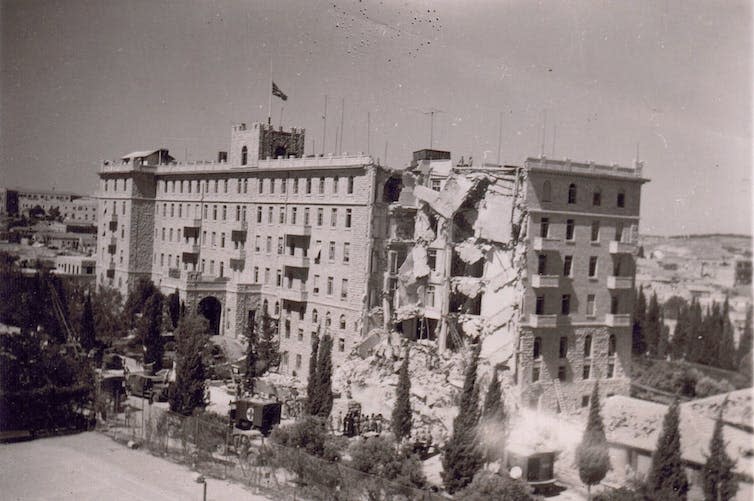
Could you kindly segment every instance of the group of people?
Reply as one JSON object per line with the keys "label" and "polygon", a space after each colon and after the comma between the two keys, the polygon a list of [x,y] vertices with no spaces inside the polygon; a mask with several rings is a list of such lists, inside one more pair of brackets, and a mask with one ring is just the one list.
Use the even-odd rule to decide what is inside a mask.
{"label": "group of people", "polygon": [[339,412],[337,424],[339,426],[337,431],[348,437],[360,435],[374,434],[378,436],[382,433],[384,423],[384,419],[381,413],[367,415],[363,415],[357,410],[349,410],[344,417]]}

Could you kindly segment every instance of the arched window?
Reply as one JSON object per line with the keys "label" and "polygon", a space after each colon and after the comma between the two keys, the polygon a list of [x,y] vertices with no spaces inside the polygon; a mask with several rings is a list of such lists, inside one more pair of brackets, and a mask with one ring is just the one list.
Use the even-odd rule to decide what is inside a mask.
{"label": "arched window", "polygon": [[593,206],[600,206],[601,204],[601,190],[599,187],[594,190],[593,195]]}
{"label": "arched window", "polygon": [[569,186],[568,195],[568,204],[576,204],[577,194],[577,189],[575,184],[571,183]]}
{"label": "arched window", "polygon": [[551,184],[549,181],[545,181],[543,185],[542,194],[542,201],[545,202],[550,202],[551,200]]}
{"label": "arched window", "polygon": [[541,356],[541,338],[537,336],[534,340],[533,347],[533,359],[539,359]]}
{"label": "arched window", "polygon": [[592,343],[592,339],[591,335],[586,335],[584,341],[584,357],[590,357],[592,348],[591,349]]}
{"label": "arched window", "polygon": [[608,352],[608,356],[614,356],[616,351],[616,339],[615,335],[610,335],[609,340]]}
{"label": "arched window", "polygon": [[331,325],[331,315],[329,311],[326,314],[325,321],[325,325],[326,327],[330,327]]}
{"label": "arched window", "polygon": [[247,165],[248,155],[248,150],[247,146],[243,146],[241,150],[241,165]]}
{"label": "arched window", "polygon": [[345,330],[346,328],[346,320],[345,315],[341,315],[339,321],[339,327],[341,330]]}
{"label": "arched window", "polygon": [[313,309],[312,312],[312,321],[313,323],[317,323],[318,321],[318,313],[316,309]]}

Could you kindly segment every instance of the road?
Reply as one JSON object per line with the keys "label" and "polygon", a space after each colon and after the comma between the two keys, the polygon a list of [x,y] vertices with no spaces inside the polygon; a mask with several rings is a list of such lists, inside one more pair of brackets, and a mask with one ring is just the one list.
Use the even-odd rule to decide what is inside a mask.
{"label": "road", "polygon": [[[42,439],[21,443],[0,445],[0,489],[3,499],[10,500],[131,500],[202,500],[202,486],[194,481],[197,474],[185,467],[153,456],[143,451],[129,449],[96,432],[89,432],[75,435]],[[264,501],[270,499],[245,490],[243,486],[222,480],[207,479],[207,500],[239,500]]]}

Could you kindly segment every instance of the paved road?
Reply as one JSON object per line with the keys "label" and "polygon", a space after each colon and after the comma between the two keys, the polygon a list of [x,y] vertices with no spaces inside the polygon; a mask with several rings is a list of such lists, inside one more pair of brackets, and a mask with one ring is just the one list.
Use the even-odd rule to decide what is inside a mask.
{"label": "paved road", "polygon": [[[0,445],[0,497],[5,500],[141,500],[202,500],[202,486],[194,481],[196,474],[187,468],[150,455],[142,451],[129,449],[96,432],[90,432],[70,436],[50,438],[21,443]],[[240,485],[220,480],[208,479],[207,500],[239,500],[264,501],[268,498],[250,493]]]}

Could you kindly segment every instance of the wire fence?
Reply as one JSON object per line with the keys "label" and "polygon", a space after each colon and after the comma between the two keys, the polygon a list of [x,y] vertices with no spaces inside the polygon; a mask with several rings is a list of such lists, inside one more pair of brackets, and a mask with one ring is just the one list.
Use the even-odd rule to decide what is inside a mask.
{"label": "wire fence", "polygon": [[392,501],[412,500],[431,501],[449,499],[438,493],[413,487],[359,471],[340,462],[330,462],[311,455],[300,449],[281,446],[253,432],[244,432],[230,427],[225,419],[218,416],[183,416],[155,406],[148,406],[148,412],[136,409],[108,417],[98,425],[99,430],[120,443],[135,443],[154,454],[188,466],[206,476],[238,482],[271,499]]}

